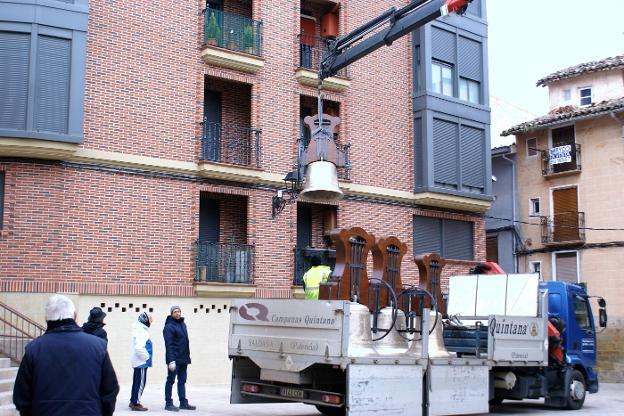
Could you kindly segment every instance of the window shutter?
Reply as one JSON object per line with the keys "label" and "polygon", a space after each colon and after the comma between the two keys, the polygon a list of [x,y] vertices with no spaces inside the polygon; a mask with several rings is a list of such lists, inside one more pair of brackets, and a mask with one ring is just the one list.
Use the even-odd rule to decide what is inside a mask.
{"label": "window shutter", "polygon": [[490,237],[486,238],[486,260],[489,261],[497,263],[499,262],[498,257],[498,238],[497,236],[495,237]]}
{"label": "window shutter", "polygon": [[461,126],[461,159],[462,185],[477,188],[483,192],[485,181],[485,151],[484,147],[485,139],[485,135],[483,130],[465,126]]}
{"label": "window shutter", "polygon": [[414,219],[413,235],[414,245],[414,255],[425,253],[433,253],[442,254],[442,247],[441,220],[436,218],[432,218],[420,216],[415,216]]}
{"label": "window shutter", "polygon": [[461,36],[459,37],[458,60],[458,66],[459,76],[478,81],[482,81],[482,45],[478,42]]}
{"label": "window shutter", "polygon": [[457,124],[437,119],[433,120],[434,179],[435,185],[457,188],[458,182],[458,167],[459,163],[458,146],[458,128]]}
{"label": "window shutter", "polygon": [[0,94],[3,96],[0,99],[0,129],[26,130],[26,119],[28,96],[28,82],[29,66],[30,44],[30,34],[17,33],[11,32],[0,32]]}
{"label": "window shutter", "polygon": [[556,253],[556,281],[564,281],[568,282],[577,283],[577,267],[576,252],[570,252],[566,253]]}
{"label": "window shutter", "polygon": [[432,56],[434,59],[449,63],[454,64],[456,59],[456,37],[454,33],[436,27],[432,27]]}
{"label": "window shutter", "polygon": [[414,119],[414,163],[415,185],[418,186],[424,186],[424,174],[423,170],[425,163],[426,157],[423,153],[423,140],[424,138],[422,132],[422,120],[419,118]]}
{"label": "window shutter", "polygon": [[449,259],[464,260],[473,260],[473,225],[471,222],[450,220],[444,220],[443,227],[443,238],[444,244],[442,256]]}
{"label": "window shutter", "polygon": [[71,40],[45,36],[38,36],[39,48],[36,71],[35,125],[35,130],[62,133],[67,133],[69,106],[69,98],[71,55]]}
{"label": "window shutter", "polygon": [[218,200],[211,199],[205,194],[201,194],[200,201],[200,210],[199,233],[199,240],[205,242],[210,242],[214,243],[219,242],[220,205],[220,201]]}

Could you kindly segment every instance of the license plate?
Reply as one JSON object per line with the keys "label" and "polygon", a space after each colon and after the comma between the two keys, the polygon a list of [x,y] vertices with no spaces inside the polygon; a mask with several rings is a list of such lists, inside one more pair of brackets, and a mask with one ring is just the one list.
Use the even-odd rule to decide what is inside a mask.
{"label": "license plate", "polygon": [[298,399],[304,399],[305,393],[303,390],[291,388],[280,388],[280,395],[286,397]]}

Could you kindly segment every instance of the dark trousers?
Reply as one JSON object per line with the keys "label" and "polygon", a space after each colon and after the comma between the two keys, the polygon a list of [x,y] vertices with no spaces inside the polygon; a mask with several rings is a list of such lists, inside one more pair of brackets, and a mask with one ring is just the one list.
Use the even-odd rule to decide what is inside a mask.
{"label": "dark trousers", "polygon": [[140,399],[143,393],[145,386],[146,382],[146,378],[147,368],[134,368],[132,389],[131,392],[131,397],[130,402],[135,405],[140,403]]}
{"label": "dark trousers", "polygon": [[177,375],[177,388],[180,405],[184,405],[188,404],[185,392],[185,385],[187,378],[187,364],[177,364],[175,372],[168,371],[167,378],[165,386],[165,395],[166,405],[173,405],[172,396],[172,391],[173,385]]}

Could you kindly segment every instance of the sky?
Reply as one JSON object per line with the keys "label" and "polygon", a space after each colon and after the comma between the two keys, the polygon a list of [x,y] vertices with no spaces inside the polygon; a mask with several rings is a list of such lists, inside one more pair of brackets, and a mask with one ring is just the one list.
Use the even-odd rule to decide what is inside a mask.
{"label": "sky", "polygon": [[[561,69],[581,63],[624,54],[624,0],[487,0],[488,46],[490,93],[496,101],[538,116],[548,113],[548,91],[546,87],[535,87],[536,80]],[[497,116],[493,111],[492,118],[493,130]],[[492,130],[493,146],[497,134]],[[520,118],[528,116],[520,111]]]}

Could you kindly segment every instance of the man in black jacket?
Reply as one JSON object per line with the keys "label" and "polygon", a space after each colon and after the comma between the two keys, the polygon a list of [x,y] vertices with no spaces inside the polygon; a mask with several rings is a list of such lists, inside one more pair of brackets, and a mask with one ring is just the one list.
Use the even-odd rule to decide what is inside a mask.
{"label": "man in black jacket", "polygon": [[27,345],[15,382],[13,396],[14,404],[22,416],[36,415],[41,416],[75,415],[94,416],[108,416],[113,414],[119,387],[113,367],[107,352],[105,340],[84,333],[75,321],[76,315],[75,307],[70,299],[62,295],[52,295],[45,306],[47,329],[45,333]]}
{"label": "man in black jacket", "polygon": [[[184,410],[194,410],[197,408],[189,404],[185,392],[185,385],[187,377],[187,366],[191,363],[188,333],[184,319],[181,315],[181,308],[177,305],[170,307],[170,316],[167,317],[163,331],[166,351],[166,361],[168,368],[168,373],[165,388],[165,410],[173,411]],[[172,397],[172,390],[176,375],[178,380],[177,388],[180,404],[179,408],[173,404]]]}
{"label": "man in black jacket", "polygon": [[107,314],[99,307],[95,307],[91,309],[88,319],[88,321],[83,324],[82,328],[84,332],[85,332],[103,339],[108,342],[107,338],[107,334],[103,327],[106,325],[103,321]]}

